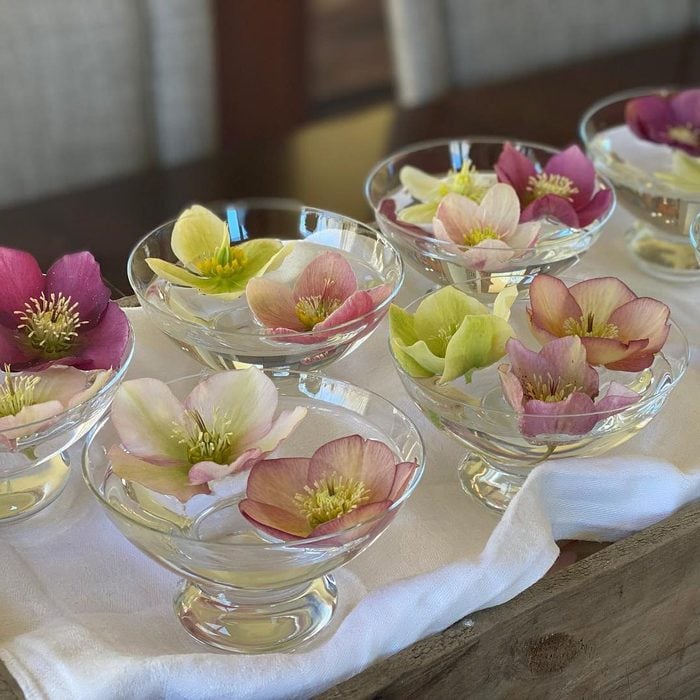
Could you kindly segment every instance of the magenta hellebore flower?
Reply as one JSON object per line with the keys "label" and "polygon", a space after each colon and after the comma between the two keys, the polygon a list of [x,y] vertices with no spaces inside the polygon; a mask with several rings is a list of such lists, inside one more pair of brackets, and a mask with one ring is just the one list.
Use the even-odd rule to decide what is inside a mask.
{"label": "magenta hellebore flower", "polygon": [[110,300],[110,292],[102,281],[99,265],[90,253],[84,252],[66,255],[55,262],[44,275],[34,257],[26,252],[0,246],[0,364],[9,365],[12,370],[39,369],[55,364],[67,365],[86,370],[115,368],[119,366],[129,337],[129,323],[122,309]]}
{"label": "magenta hellebore flower", "polygon": [[499,366],[499,373],[504,394],[509,404],[520,414],[519,427],[524,436],[531,437],[562,434],[569,435],[582,435],[591,431],[597,422],[623,410],[640,398],[637,393],[616,382],[610,382],[606,396],[595,403],[599,390],[599,377],[596,371],[586,363],[586,350],[577,336],[568,336],[547,342],[538,353],[530,350],[517,339],[510,339],[506,345],[510,365]]}
{"label": "magenta hellebore flower", "polygon": [[634,134],[645,140],[668,145],[682,150],[693,156],[700,156],[700,87],[679,92],[668,96],[650,95],[629,100],[625,106],[625,121]]}
{"label": "magenta hellebore flower", "polygon": [[240,512],[257,528],[283,540],[292,540],[326,535],[340,531],[374,518],[387,510],[406,490],[417,467],[415,462],[397,462],[392,450],[381,442],[352,435],[331,441],[318,448],[310,458],[284,458],[265,460],[254,465],[248,477],[246,498],[239,503]]}
{"label": "magenta hellebore flower", "polygon": [[358,290],[356,277],[350,265],[343,256],[335,252],[325,252],[315,257],[303,270],[292,287],[264,276],[251,279],[246,288],[247,302],[257,319],[276,334],[292,334],[286,338],[286,342],[319,342],[325,335],[314,333],[306,337],[293,334],[311,331],[324,331],[359,318],[369,313],[388,297],[391,291],[390,286],[382,284],[367,290]]}
{"label": "magenta hellebore flower", "polygon": [[654,356],[663,346],[670,330],[668,306],[657,300],[647,297],[638,297],[621,281],[614,277],[595,278],[574,284],[569,288],[558,278],[542,274],[535,277],[529,288],[530,306],[527,310],[533,334],[542,344],[556,337],[576,335],[580,337],[587,354],[587,362],[592,365],[602,365],[610,369],[626,371],[641,371],[653,364]]}
{"label": "magenta hellebore flower", "polygon": [[498,180],[511,185],[517,192],[522,208],[520,220],[524,222],[547,217],[553,218],[572,228],[583,228],[608,211],[612,205],[613,195],[610,189],[600,189],[595,193],[595,173],[594,166],[577,145],[573,145],[551,157],[543,169],[537,170],[533,162],[509,143],[506,143],[495,165]]}

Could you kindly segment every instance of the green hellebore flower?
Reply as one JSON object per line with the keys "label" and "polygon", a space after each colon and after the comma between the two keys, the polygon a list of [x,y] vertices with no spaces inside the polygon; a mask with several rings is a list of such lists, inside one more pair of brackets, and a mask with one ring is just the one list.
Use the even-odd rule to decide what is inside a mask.
{"label": "green hellebore flower", "polygon": [[148,258],[146,262],[155,274],[175,284],[194,288],[204,294],[216,295],[223,299],[233,299],[244,293],[248,280],[264,273],[277,253],[282,249],[281,241],[273,239],[254,239],[232,246],[227,224],[201,205],[194,205],[180,215],[174,226],[171,237],[171,247],[182,266],[157,258]]}
{"label": "green hellebore flower", "polygon": [[697,192],[700,188],[700,158],[691,156],[681,151],[675,150],[672,155],[672,172],[656,172],[655,176],[669,185],[686,191]]}
{"label": "green hellebore flower", "polygon": [[480,302],[454,287],[447,286],[429,295],[421,301],[414,315],[393,304],[389,310],[391,348],[397,361],[408,374],[414,377],[425,377],[440,376],[438,382],[442,384],[452,381],[462,375],[469,381],[473,370],[491,365],[505,355],[505,343],[516,335],[508,322],[511,306],[517,296],[517,288],[513,286],[506,287],[497,295],[492,311]]}

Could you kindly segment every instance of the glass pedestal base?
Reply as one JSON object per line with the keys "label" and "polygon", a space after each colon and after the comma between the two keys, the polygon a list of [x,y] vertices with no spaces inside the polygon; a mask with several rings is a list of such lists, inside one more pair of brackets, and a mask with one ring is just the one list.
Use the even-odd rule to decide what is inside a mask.
{"label": "glass pedestal base", "polygon": [[469,453],[461,463],[458,468],[459,479],[463,490],[489,508],[500,512],[504,511],[514,496],[520,489],[526,478],[525,474],[521,475],[507,473],[498,468],[491,465],[480,455],[476,453]]}
{"label": "glass pedestal base", "polygon": [[13,523],[28,517],[43,509],[56,499],[64,489],[70,473],[70,460],[67,452],[60,452],[38,464],[23,467],[16,472],[3,475],[2,468],[8,466],[2,463],[3,457],[10,459],[9,455],[0,455],[0,524]]}
{"label": "glass pedestal base", "polygon": [[689,240],[681,236],[663,232],[648,223],[637,221],[626,232],[625,239],[627,247],[639,268],[648,275],[668,281],[679,282],[694,282],[700,280],[700,267],[693,248]]}
{"label": "glass pedestal base", "polygon": [[326,575],[294,589],[261,593],[258,599],[250,592],[244,602],[229,600],[223,588],[216,592],[208,591],[197,583],[184,581],[175,600],[175,610],[182,624],[190,635],[200,642],[225,651],[251,654],[282,651],[294,649],[318,633],[329,623],[336,605],[337,597],[336,585],[332,576]]}

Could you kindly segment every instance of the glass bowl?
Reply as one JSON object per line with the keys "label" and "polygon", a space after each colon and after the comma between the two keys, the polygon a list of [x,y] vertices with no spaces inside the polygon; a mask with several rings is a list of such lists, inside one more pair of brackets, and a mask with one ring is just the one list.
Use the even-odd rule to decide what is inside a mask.
{"label": "glass bowl", "polygon": [[625,236],[627,247],[640,269],[653,276],[672,281],[694,281],[700,279],[700,266],[687,240],[691,222],[700,210],[700,191],[685,189],[667,179],[672,170],[673,149],[668,146],[644,140],[636,136],[625,123],[625,104],[631,99],[652,95],[667,96],[675,91],[669,88],[648,88],[616,93],[592,105],[581,119],[579,127],[580,136],[597,170],[613,182],[620,203],[637,219]]}
{"label": "glass bowl", "polygon": [[[351,528],[322,537],[284,542],[258,531],[241,515],[237,506],[245,492],[245,475],[240,475],[226,494],[193,497],[184,507],[172,497],[160,496],[136,484],[123,481],[111,472],[107,449],[120,441],[108,417],[95,427],[86,440],[82,466],[86,482],[120,532],[148,556],[185,578],[175,599],[176,612],[183,626],[195,639],[223,650],[247,653],[260,653],[294,648],[315,635],[329,623],[338,597],[331,572],[357,556],[381,534],[417,485],[423,472],[424,450],[419,432],[405,415],[382,397],[350,384],[313,373],[267,372],[278,388],[280,411],[302,405],[308,409],[307,416],[273,456],[310,456],[315,449],[330,440],[352,434],[385,442],[394,452],[399,461],[416,461],[418,466],[404,494],[384,512]],[[200,374],[175,380],[169,387],[181,399],[205,376]]]}
{"label": "glass bowl", "polygon": [[[503,511],[533,468],[548,459],[597,456],[627,441],[648,424],[658,412],[686,370],[689,359],[689,345],[682,331],[671,321],[671,330],[662,351],[657,354],[651,367],[641,372],[614,371],[598,366],[601,390],[608,381],[616,381],[640,393],[639,400],[618,413],[607,417],[601,413],[601,418],[588,433],[581,435],[558,434],[526,438],[518,428],[518,414],[503,397],[497,367],[508,362],[507,356],[489,367],[475,371],[469,384],[462,379],[443,385],[438,384],[435,378],[417,378],[409,375],[392,355],[397,372],[407,392],[423,413],[439,428],[454,438],[469,450],[457,468],[462,489],[493,510]],[[513,305],[510,323],[519,339],[531,350],[542,347],[530,330],[526,312],[527,300],[521,296]],[[482,288],[476,290],[471,282],[454,287],[487,303]],[[413,313],[424,296],[406,307]]]}
{"label": "glass bowl", "polygon": [[[402,207],[414,202],[401,183],[398,175],[403,167],[409,165],[438,177],[446,175],[450,170],[459,171],[466,161],[471,161],[479,173],[496,182],[494,166],[504,146],[508,141],[540,169],[558,150],[548,146],[516,140],[472,137],[461,139],[439,140],[417,143],[395,153],[375,166],[365,182],[365,196],[372,209],[381,232],[398,247],[407,260],[419,271],[438,285],[466,282],[475,278],[488,280],[492,274],[510,276],[522,286],[537,272],[557,274],[573,266],[597,239],[614,208],[614,203],[606,213],[584,228],[574,229],[549,219],[542,221],[542,228],[535,245],[522,249],[513,249],[513,258],[491,270],[477,271],[466,268],[463,253],[468,247],[445,242],[434,238],[429,226],[421,228],[397,221],[390,211],[398,206]],[[612,188],[603,178],[597,177],[597,188]]]}
{"label": "glass bowl", "polygon": [[244,295],[234,300],[224,300],[173,284],[155,276],[145,261],[151,257],[177,262],[171,248],[171,235],[175,221],[168,222],[151,232],[136,245],[128,260],[128,274],[131,285],[149,319],[184,350],[212,369],[232,369],[243,363],[265,368],[314,369],[338,359],[359,346],[382,319],[404,280],[402,260],[394,247],[370,227],[341,215],[288,201],[260,199],[210,206],[213,212],[229,223],[232,244],[256,238],[275,238],[285,241],[303,241],[303,245],[321,252],[330,250],[340,252],[352,266],[361,289],[386,283],[390,289],[389,295],[371,311],[357,318],[319,333],[313,331],[272,334],[257,322],[246,302]]}
{"label": "glass bowl", "polygon": [[700,212],[693,220],[689,233],[689,238],[697,260],[700,266]]}
{"label": "glass bowl", "polygon": [[120,365],[106,383],[90,398],[48,419],[20,426],[22,437],[14,438],[13,431],[0,431],[0,524],[11,523],[25,518],[43,509],[59,496],[66,484],[70,473],[70,460],[67,450],[90,430],[109,407],[116,391],[126,372],[134,352],[134,338],[133,331],[129,325],[129,335]]}

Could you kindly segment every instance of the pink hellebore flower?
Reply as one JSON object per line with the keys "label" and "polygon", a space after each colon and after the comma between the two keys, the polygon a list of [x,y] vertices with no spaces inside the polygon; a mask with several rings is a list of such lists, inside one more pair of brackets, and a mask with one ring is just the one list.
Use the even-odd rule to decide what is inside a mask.
{"label": "pink hellebore flower", "polygon": [[533,334],[542,344],[556,337],[576,335],[580,337],[587,354],[587,362],[592,365],[602,365],[612,370],[641,371],[653,364],[654,356],[663,346],[670,330],[668,307],[660,301],[646,297],[637,297],[625,284],[615,277],[594,278],[574,284],[569,288],[558,278],[542,274],[535,277],[529,289],[531,306],[527,310]]}
{"label": "pink hellebore flower", "polygon": [[593,165],[578,146],[574,145],[552,156],[542,170],[538,171],[532,161],[510,144],[506,143],[495,166],[498,180],[512,185],[517,192],[522,208],[521,221],[528,221],[548,217],[558,220],[568,227],[583,228],[608,211],[613,201],[612,190],[601,189],[594,193],[595,185],[595,171]]}
{"label": "pink hellebore flower", "polygon": [[274,420],[278,399],[276,386],[261,370],[253,367],[214,374],[200,382],[181,403],[164,382],[149,378],[126,381],[117,391],[112,407],[112,419],[122,444],[112,447],[109,453],[113,472],[125,479],[139,483],[159,493],[173,495],[183,502],[195,494],[211,492],[207,483],[248,469],[279,445],[293,430],[306,413],[306,409],[300,407],[282,413]]}
{"label": "pink hellebore flower", "polygon": [[87,372],[64,366],[53,366],[38,373],[15,373],[5,372],[3,381],[0,385],[0,445],[11,450],[15,449],[17,440],[36,434],[51,425],[59,414],[84,402],[96,395],[114,373],[109,370],[99,370]]}
{"label": "pink hellebore flower", "polygon": [[330,441],[318,448],[310,458],[286,458],[266,460],[256,464],[250,472],[247,485],[246,498],[239,503],[240,512],[257,528],[283,540],[292,540],[325,535],[342,531],[382,514],[405,492],[417,467],[415,462],[397,462],[390,448],[379,441],[364,439],[357,434]]}
{"label": "pink hellebore flower", "polygon": [[[388,297],[391,291],[390,286],[382,284],[365,291],[357,289],[357,280],[351,266],[343,256],[335,252],[325,252],[314,258],[303,270],[292,288],[282,283],[265,277],[253,278],[247,283],[246,294],[248,304],[258,320],[276,334],[292,334],[284,340],[289,342],[312,343],[321,341],[325,336],[316,331],[325,331],[359,318],[371,312]],[[316,332],[305,337],[292,335],[309,331]]]}
{"label": "pink hellebore flower", "polygon": [[465,196],[454,193],[447,194],[440,202],[433,220],[433,229],[437,239],[461,246],[456,249],[469,269],[493,271],[500,269],[521,249],[529,248],[535,243],[541,225],[536,222],[519,224],[520,208],[517,194],[511,185],[498,183],[489,188],[480,204]]}
{"label": "pink hellebore flower", "polygon": [[611,382],[606,396],[595,404],[593,399],[599,394],[599,378],[597,372],[586,363],[586,351],[577,335],[553,340],[545,344],[539,352],[533,352],[516,339],[510,339],[506,346],[511,365],[500,365],[499,372],[504,394],[510,405],[520,413],[519,426],[522,433],[528,437],[563,434],[570,435],[582,435],[591,431],[597,422],[624,409],[639,399],[637,393],[616,382]]}
{"label": "pink hellebore flower", "polygon": [[44,275],[34,257],[30,253],[0,246],[0,364],[8,364],[12,370],[33,368],[40,369],[54,364],[69,365],[85,370],[115,368],[119,365],[129,337],[129,325],[123,310],[110,300],[110,292],[103,282],[98,264],[90,253],[84,252],[66,255],[55,262]]}
{"label": "pink hellebore flower", "polygon": [[634,134],[643,139],[681,149],[692,156],[700,156],[700,88],[693,88],[669,96],[651,95],[629,100],[625,107],[625,121]]}

